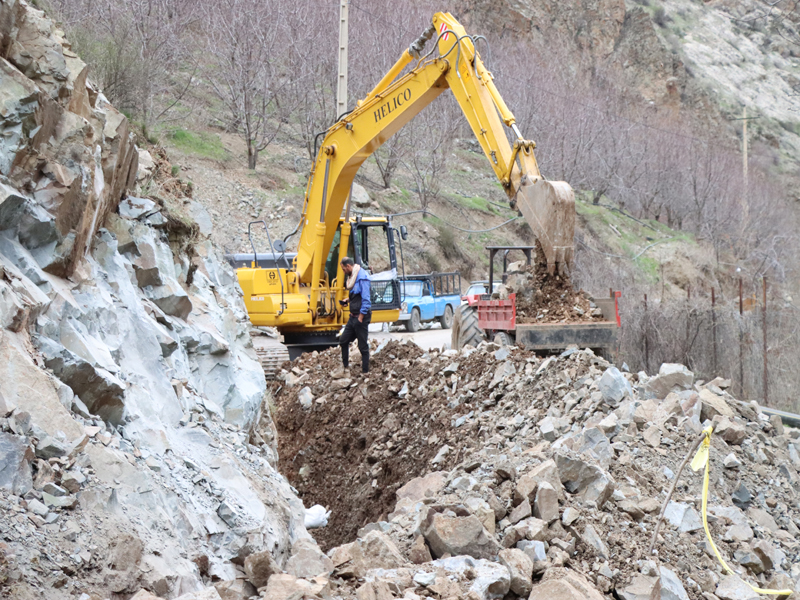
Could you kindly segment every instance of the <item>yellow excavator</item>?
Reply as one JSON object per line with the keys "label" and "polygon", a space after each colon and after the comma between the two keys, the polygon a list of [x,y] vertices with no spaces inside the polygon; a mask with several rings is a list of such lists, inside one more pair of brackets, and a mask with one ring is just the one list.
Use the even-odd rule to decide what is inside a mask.
{"label": "yellow excavator", "polygon": [[[567,272],[572,265],[575,212],[573,191],[567,183],[546,181],[541,175],[534,154],[535,142],[522,138],[513,115],[501,97],[475,46],[480,36],[470,36],[450,13],[435,13],[431,25],[412,44],[367,96],[325,132],[307,184],[301,220],[294,233],[301,232],[296,254],[286,254],[286,239],[274,243],[270,260],[261,261],[258,254],[236,271],[250,318],[254,326],[275,327],[281,333],[291,359],[303,352],[336,345],[338,333],[350,314],[338,301],[347,297],[340,260],[349,255],[372,274],[372,323],[397,321],[402,301],[394,246],[398,236],[406,236],[406,228],[394,229],[390,217],[350,216],[349,196],[353,180],[363,162],[395,133],[448,88],[453,93],[513,207],[522,213],[539,241],[550,272]],[[266,371],[277,367],[277,359],[262,355]],[[435,36],[434,46],[425,53],[425,45]],[[509,144],[505,128],[510,128],[514,142]]]}

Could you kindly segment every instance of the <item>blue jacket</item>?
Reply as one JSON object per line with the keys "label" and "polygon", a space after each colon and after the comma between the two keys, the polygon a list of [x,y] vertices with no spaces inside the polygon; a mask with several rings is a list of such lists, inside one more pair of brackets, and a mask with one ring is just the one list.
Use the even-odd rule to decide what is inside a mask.
{"label": "blue jacket", "polygon": [[370,283],[369,276],[365,269],[361,268],[357,274],[356,281],[353,286],[351,293],[360,295],[362,299],[360,313],[367,315],[371,310]]}

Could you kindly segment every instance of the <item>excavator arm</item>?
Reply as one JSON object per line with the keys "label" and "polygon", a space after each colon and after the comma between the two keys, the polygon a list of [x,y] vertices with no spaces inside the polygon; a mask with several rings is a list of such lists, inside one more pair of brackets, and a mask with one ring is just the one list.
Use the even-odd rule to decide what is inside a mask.
{"label": "excavator arm", "polygon": [[[415,41],[371,92],[348,114],[343,117],[327,131],[315,161],[306,192],[296,264],[296,271],[300,282],[311,287],[311,306],[315,305],[323,278],[324,261],[334,240],[353,180],[362,163],[398,130],[448,88],[452,91],[493,169],[511,201],[522,212],[541,245],[550,271],[566,272],[572,265],[575,211],[573,191],[565,182],[548,182],[542,178],[533,151],[536,143],[522,139],[513,116],[505,104],[475,48],[475,42],[451,14],[439,12],[434,15],[432,25]],[[422,56],[424,44],[435,35],[437,47]],[[504,127],[511,127],[517,138],[513,145],[508,142]],[[341,229],[342,240],[351,233],[347,219]],[[404,69],[415,61],[414,67],[401,76]],[[348,245],[342,242],[340,253],[344,255]],[[336,279],[343,281],[340,266]]]}

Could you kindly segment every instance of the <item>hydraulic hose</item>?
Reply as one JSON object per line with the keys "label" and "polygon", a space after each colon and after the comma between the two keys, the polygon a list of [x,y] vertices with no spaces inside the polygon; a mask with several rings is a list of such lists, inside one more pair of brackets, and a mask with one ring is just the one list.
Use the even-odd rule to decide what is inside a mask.
{"label": "hydraulic hose", "polygon": [[[264,220],[249,222],[248,229],[248,236],[254,256],[254,266],[258,267],[257,255],[251,233],[251,228],[253,224],[259,223],[263,224],[268,238],[269,247],[272,251],[274,257],[274,249],[268,227]],[[280,316],[284,311],[284,284],[280,273],[280,269],[276,261],[275,265],[281,287],[281,304],[280,309],[275,316]],[[285,251],[285,245],[284,247],[284,253]]]}

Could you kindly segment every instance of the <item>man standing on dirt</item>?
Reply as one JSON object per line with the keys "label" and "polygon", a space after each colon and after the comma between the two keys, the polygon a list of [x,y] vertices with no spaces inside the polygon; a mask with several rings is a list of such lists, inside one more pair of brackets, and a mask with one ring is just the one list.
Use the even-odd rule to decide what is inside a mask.
{"label": "man standing on dirt", "polygon": [[349,292],[349,298],[341,301],[342,306],[350,306],[350,317],[340,337],[343,365],[346,370],[349,365],[349,345],[356,338],[358,342],[358,346],[362,359],[362,373],[369,373],[369,359],[368,328],[371,318],[370,280],[368,274],[348,256],[341,261],[343,271],[346,276],[346,287]]}

